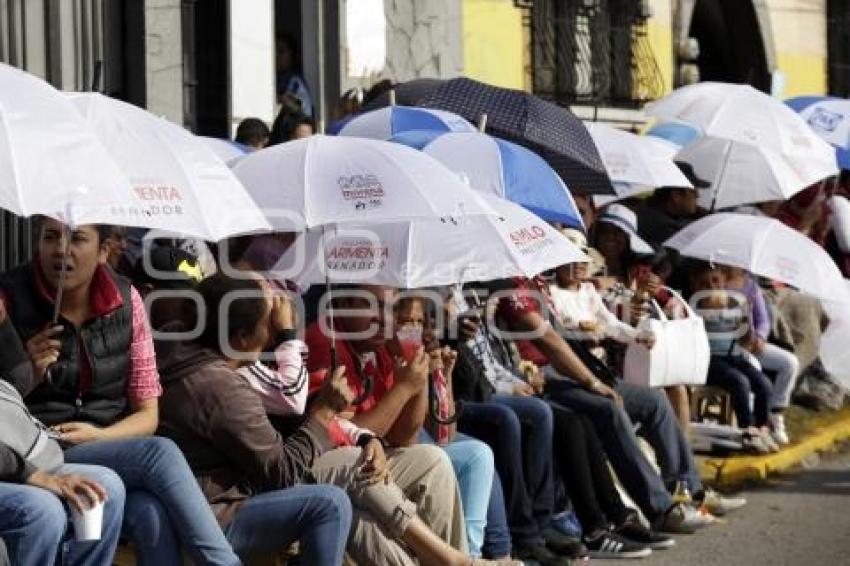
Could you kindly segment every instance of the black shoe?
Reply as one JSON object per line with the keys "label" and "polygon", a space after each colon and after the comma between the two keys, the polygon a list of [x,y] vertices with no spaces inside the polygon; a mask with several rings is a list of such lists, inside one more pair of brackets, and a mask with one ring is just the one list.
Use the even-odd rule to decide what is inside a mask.
{"label": "black shoe", "polygon": [[573,559],[586,559],[588,556],[588,550],[579,538],[572,537],[561,532],[553,528],[548,528],[542,533],[547,547],[558,555],[566,556]]}
{"label": "black shoe", "polygon": [[607,531],[602,531],[594,538],[585,538],[585,543],[590,552],[590,558],[607,559],[630,559],[643,558],[650,555],[652,551],[649,547],[633,542],[617,534]]}
{"label": "black shoe", "polygon": [[627,517],[625,521],[615,528],[614,532],[619,535],[631,541],[648,547],[653,550],[667,549],[675,545],[675,540],[668,536],[651,530],[645,527],[640,521],[636,513],[630,513]]}
{"label": "black shoe", "polygon": [[557,555],[547,548],[545,544],[539,543],[540,544],[522,545],[514,545],[512,553],[513,557],[524,562],[538,563],[542,566],[574,566],[575,562],[569,558]]}

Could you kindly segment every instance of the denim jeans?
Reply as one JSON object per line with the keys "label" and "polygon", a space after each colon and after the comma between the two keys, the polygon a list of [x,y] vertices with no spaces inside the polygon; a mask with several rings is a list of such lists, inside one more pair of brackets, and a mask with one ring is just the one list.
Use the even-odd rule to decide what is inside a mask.
{"label": "denim jeans", "polygon": [[493,559],[510,556],[512,549],[512,543],[505,505],[503,491],[498,472],[493,474],[493,482],[490,499],[487,511],[484,541],[482,552],[484,557]]}
{"label": "denim jeans", "polygon": [[543,542],[541,532],[550,522],[553,504],[552,453],[553,418],[551,410],[544,400],[533,397],[494,395],[489,403],[466,403],[458,426],[462,432],[486,442],[493,451],[497,470],[504,493],[504,500],[514,545],[538,544]]}
{"label": "denim jeans", "polygon": [[[707,384],[721,388],[729,392],[739,428],[745,429],[752,426],[766,426],[768,422],[770,405],[772,400],[773,390],[770,380],[757,368],[741,357],[725,356],[712,356],[709,366]],[[750,393],[754,395],[753,409],[750,408]]]}
{"label": "denim jeans", "polygon": [[100,441],[71,447],[64,453],[67,462],[96,464],[112,468],[124,482],[127,493],[125,509],[124,532],[135,544],[137,563],[141,566],[161,566],[165,564],[178,564],[182,560],[180,544],[185,547],[196,564],[232,565],[239,564],[239,560],[221,530],[182,453],[172,441],[158,437]]}
{"label": "denim jeans", "polygon": [[[572,381],[560,380],[548,380],[546,392],[552,401],[578,413],[585,415],[590,419],[612,466],[627,492],[650,521],[663,516],[672,505],[672,497],[661,478],[641,451],[628,410],[639,408],[639,412],[651,422],[641,423],[643,433],[659,441],[659,431],[650,431],[659,425],[660,418],[664,434],[676,436],[671,439],[677,443],[684,442],[684,450],[689,451],[668,402],[665,411],[661,398],[650,390],[642,394],[635,387],[618,384],[617,391],[623,396],[624,406],[620,407],[611,400],[591,392]],[[673,461],[664,464],[672,469]],[[679,431],[677,435],[672,427]]]}
{"label": "denim jeans", "polygon": [[[73,528],[69,528],[69,510],[61,499],[45,489],[26,485],[0,483],[0,536],[5,541],[11,564],[16,565],[50,565],[61,562],[67,565],[104,566],[111,565],[120,534],[125,500],[124,487],[119,477],[109,469],[97,466],[64,464],[53,473],[62,474],[77,474],[95,481],[105,488],[107,499],[104,509],[101,537],[100,541],[80,542],[73,540]],[[57,561],[57,556],[61,556],[65,539],[70,539],[64,561]]]}
{"label": "denim jeans", "polygon": [[[457,434],[451,442],[443,447],[451,462],[457,478],[464,514],[469,553],[473,557],[481,557],[488,508],[491,495],[494,470],[494,460],[492,451],[487,445],[480,441],[462,434]],[[427,431],[421,430],[419,440],[423,443],[434,443]]]}
{"label": "denim jeans", "polygon": [[277,552],[298,539],[301,544],[301,563],[319,566],[336,566],[342,563],[352,518],[352,508],[347,494],[340,488],[329,485],[298,485],[291,488],[267,492],[250,498],[242,505],[232,521],[225,529],[226,536],[239,556],[246,560],[251,554]]}

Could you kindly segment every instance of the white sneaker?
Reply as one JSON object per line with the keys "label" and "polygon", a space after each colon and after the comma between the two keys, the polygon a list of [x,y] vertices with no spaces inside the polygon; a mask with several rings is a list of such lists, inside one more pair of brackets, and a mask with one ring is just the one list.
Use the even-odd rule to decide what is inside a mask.
{"label": "white sneaker", "polygon": [[733,496],[724,496],[710,488],[705,488],[703,493],[702,504],[712,515],[721,516],[745,506],[747,502],[746,498]]}
{"label": "white sneaker", "polygon": [[776,442],[781,445],[788,445],[790,441],[785,424],[784,417],[782,414],[775,413],[771,415],[770,420],[771,435]]}
{"label": "white sneaker", "polygon": [[668,511],[661,522],[658,526],[659,530],[665,533],[682,534],[690,534],[701,528],[708,526],[716,521],[715,517],[706,511],[702,512],[686,504],[677,504]]}

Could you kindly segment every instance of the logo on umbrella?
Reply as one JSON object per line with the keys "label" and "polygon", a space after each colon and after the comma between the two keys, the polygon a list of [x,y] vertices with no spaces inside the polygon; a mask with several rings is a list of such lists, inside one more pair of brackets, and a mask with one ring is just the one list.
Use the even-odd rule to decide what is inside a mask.
{"label": "logo on umbrella", "polygon": [[331,271],[360,272],[375,272],[384,268],[389,257],[389,247],[385,245],[366,239],[340,242],[327,251],[327,266]]}
{"label": "logo on umbrella", "polygon": [[381,183],[377,176],[373,174],[357,174],[351,175],[340,176],[337,181],[338,185],[341,189],[343,198],[347,201],[354,201],[355,210],[364,210],[368,208],[378,208],[382,206],[385,194]]}
{"label": "logo on umbrella", "polygon": [[842,114],[827,110],[821,107],[816,107],[808,120],[808,124],[814,128],[814,129],[826,132],[834,132],[845,118]]}
{"label": "logo on umbrella", "polygon": [[546,232],[540,225],[534,225],[514,231],[509,234],[511,241],[519,250],[521,254],[526,255],[536,253],[541,249],[552,245],[552,241],[548,237]]}

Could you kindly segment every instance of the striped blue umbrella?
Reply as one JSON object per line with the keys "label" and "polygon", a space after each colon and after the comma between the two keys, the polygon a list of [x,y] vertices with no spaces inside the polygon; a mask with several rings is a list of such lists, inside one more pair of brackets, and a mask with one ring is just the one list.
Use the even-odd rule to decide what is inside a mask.
{"label": "striped blue umbrella", "polygon": [[850,100],[838,98],[818,96],[802,96],[787,100],[786,104],[796,111],[819,136],[836,148],[836,158],[841,169],[850,170]]}
{"label": "striped blue umbrella", "polygon": [[473,132],[477,129],[462,117],[447,111],[396,105],[378,109],[360,114],[332,125],[328,133],[345,136],[387,140],[396,135],[411,130],[430,130],[442,132]]}
{"label": "striped blue umbrella", "polygon": [[563,223],[567,226],[584,229],[580,214],[568,189],[558,174],[537,154],[519,145],[478,132],[439,132],[420,130],[413,130],[395,136],[390,140],[421,150],[441,162],[464,179],[473,189],[493,194],[519,204],[547,221]]}

